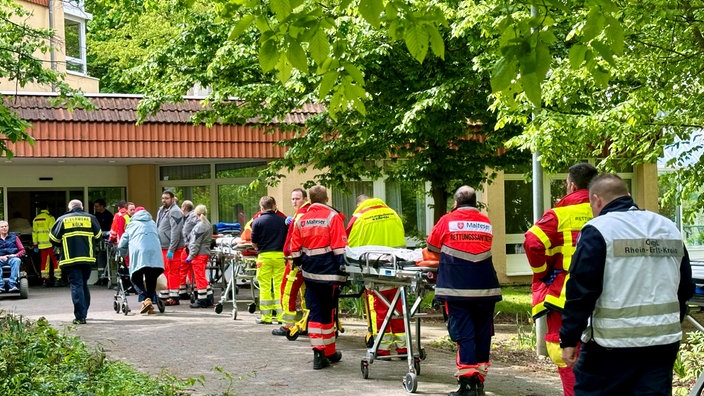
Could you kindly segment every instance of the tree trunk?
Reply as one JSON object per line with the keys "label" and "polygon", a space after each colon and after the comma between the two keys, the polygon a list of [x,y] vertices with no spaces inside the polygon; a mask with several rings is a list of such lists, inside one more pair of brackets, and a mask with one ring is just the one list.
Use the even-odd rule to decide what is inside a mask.
{"label": "tree trunk", "polygon": [[439,186],[431,182],[431,194],[433,198],[434,202],[434,224],[436,224],[443,215],[447,213],[447,200],[449,195],[444,187],[445,186]]}

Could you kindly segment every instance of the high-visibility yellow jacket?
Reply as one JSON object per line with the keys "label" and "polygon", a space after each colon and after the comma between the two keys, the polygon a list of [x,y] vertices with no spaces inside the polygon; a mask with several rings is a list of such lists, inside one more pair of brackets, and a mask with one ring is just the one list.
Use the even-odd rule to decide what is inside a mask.
{"label": "high-visibility yellow jacket", "polygon": [[55,222],[55,218],[50,214],[48,210],[43,209],[33,220],[32,242],[40,249],[52,248],[49,236],[50,231]]}
{"label": "high-visibility yellow jacket", "polygon": [[394,247],[405,247],[406,245],[404,229],[402,221],[398,214],[380,199],[376,198],[369,198],[360,203],[353,214],[347,226],[348,240],[348,244],[353,247],[358,246],[372,245]]}
{"label": "high-visibility yellow jacket", "polygon": [[580,231],[586,222],[592,219],[593,215],[590,207],[588,190],[582,189],[567,195],[556,204],[554,208],[548,210],[525,234],[524,248],[533,273],[533,304],[532,315],[536,318],[546,313],[549,308],[560,312],[564,309],[566,283],[569,276],[569,269],[572,257],[576,249],[577,239]]}

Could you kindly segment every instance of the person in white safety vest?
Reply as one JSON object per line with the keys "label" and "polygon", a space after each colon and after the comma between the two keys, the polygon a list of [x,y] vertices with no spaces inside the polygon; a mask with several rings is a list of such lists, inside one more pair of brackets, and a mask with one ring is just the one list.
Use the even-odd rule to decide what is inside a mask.
{"label": "person in white safety vest", "polygon": [[[682,335],[681,323],[686,313],[686,302],[694,293],[689,258],[679,230],[672,221],[655,213],[639,209],[629,194],[625,182],[616,174],[604,174],[594,178],[589,187],[590,203],[594,217],[582,229],[569,272],[560,338],[563,362],[574,367],[575,381],[575,395],[670,395],[672,391],[672,373]],[[579,355],[576,348],[581,339],[582,345]]]}

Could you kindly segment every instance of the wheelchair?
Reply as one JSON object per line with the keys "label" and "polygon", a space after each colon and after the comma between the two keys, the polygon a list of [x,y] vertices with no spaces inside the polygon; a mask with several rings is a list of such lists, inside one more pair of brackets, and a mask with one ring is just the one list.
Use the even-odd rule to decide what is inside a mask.
{"label": "wheelchair", "polygon": [[0,296],[18,296],[23,299],[27,299],[28,297],[29,283],[26,270],[25,263],[28,258],[26,256],[21,259],[19,275],[17,282],[17,287],[19,288],[19,292],[8,292],[9,284],[8,284],[11,273],[11,267],[7,261],[1,265],[1,272],[3,288]]}

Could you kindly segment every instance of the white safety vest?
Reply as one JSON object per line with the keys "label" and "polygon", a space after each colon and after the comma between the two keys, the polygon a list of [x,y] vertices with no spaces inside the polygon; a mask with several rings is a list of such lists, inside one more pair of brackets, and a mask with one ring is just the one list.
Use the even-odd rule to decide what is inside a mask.
{"label": "white safety vest", "polygon": [[586,224],[595,227],[604,238],[607,247],[602,294],[598,299],[588,327],[582,335],[582,342],[594,339],[599,346],[610,348],[641,347],[672,344],[682,339],[679,304],[677,293],[680,281],[680,266],[684,253],[684,246],[680,232],[670,220],[652,212],[634,209],[624,212],[611,212],[594,218]]}

